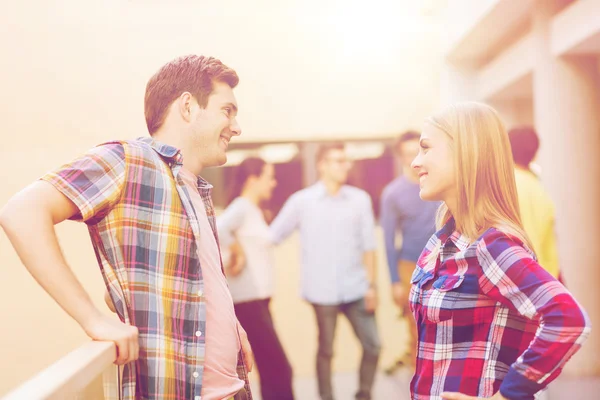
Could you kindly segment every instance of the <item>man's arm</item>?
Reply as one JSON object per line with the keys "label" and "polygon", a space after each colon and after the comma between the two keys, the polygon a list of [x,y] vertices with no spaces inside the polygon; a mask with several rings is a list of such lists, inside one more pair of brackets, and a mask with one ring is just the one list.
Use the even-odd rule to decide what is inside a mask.
{"label": "man's arm", "polygon": [[401,213],[394,201],[394,193],[389,185],[383,192],[381,202],[381,211],[380,222],[383,231],[387,262],[390,278],[392,285],[392,297],[394,302],[401,310],[405,309],[407,302],[407,293],[404,287],[408,282],[401,282],[400,261],[398,257],[398,250],[396,247],[396,239],[397,227],[400,221]]}
{"label": "man's arm", "polygon": [[271,225],[270,228],[271,241],[275,244],[279,244],[284,240],[296,229],[297,229],[300,223],[300,208],[301,200],[298,193],[296,193],[289,198]]}
{"label": "man's arm", "polygon": [[400,283],[400,275],[398,269],[398,262],[396,244],[396,233],[398,214],[393,201],[393,194],[388,186],[383,192],[381,200],[381,208],[380,223],[383,231],[387,262],[388,267],[392,284]]}
{"label": "man's arm", "polygon": [[363,261],[366,271],[367,277],[369,284],[370,288],[376,289],[377,276],[376,259],[376,254],[375,250],[373,250],[364,252],[363,257]]}
{"label": "man's arm", "polygon": [[13,197],[3,209],[0,215],[0,223],[24,265],[38,282],[60,304],[65,303],[64,309],[80,324],[85,325],[86,321],[99,313],[73,274],[66,265],[65,261],[60,249],[54,229],[54,225],[76,214],[78,210],[74,204],[46,182],[36,182]]}
{"label": "man's arm", "polygon": [[361,226],[363,253],[363,264],[366,270],[366,273],[369,284],[369,288],[365,296],[365,306],[367,311],[374,312],[377,307],[378,302],[376,286],[377,271],[376,256],[375,220],[370,196],[365,191],[363,204],[361,212]]}
{"label": "man's arm", "polygon": [[138,358],[138,331],[136,327],[126,325],[103,314],[97,309],[84,289],[66,263],[60,248],[54,228],[55,225],[79,213],[74,203],[47,182],[38,181],[14,196],[0,212],[0,223],[22,262],[34,278],[69,315],[74,318],[92,339],[113,341],[118,347],[116,364],[125,364]]}

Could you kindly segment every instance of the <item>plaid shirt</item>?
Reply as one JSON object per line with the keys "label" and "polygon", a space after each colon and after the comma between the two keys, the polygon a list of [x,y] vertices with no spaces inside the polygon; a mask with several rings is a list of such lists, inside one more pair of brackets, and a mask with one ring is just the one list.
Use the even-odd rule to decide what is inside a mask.
{"label": "plaid shirt", "polygon": [[[536,262],[533,254],[526,250],[521,243],[496,229],[490,228],[476,242],[470,243],[454,229],[453,220],[431,237],[418,262],[411,280],[410,306],[418,326],[418,349],[416,371],[410,386],[413,400],[439,399],[442,392],[460,392],[473,396],[490,397],[499,390],[507,398],[513,400],[534,399],[533,395],[545,387],[556,378],[569,358],[579,349],[591,330],[589,319],[584,311],[568,291]],[[429,254],[439,248],[439,256],[430,261]]]}
{"label": "plaid shirt", "polygon": [[[145,138],[131,141],[112,142],[96,147],[81,157],[42,177],[60,191],[78,207],[80,213],[72,219],[84,221],[88,226],[97,259],[109,292],[121,320],[139,328],[139,361],[126,365],[123,374],[122,399],[200,400],[205,357],[206,307],[201,266],[197,254],[196,239],[199,235],[199,225],[187,189],[178,174],[182,166],[182,156],[178,149]],[[212,186],[199,177],[198,186],[213,232],[216,237],[215,216],[210,194]],[[238,373],[245,382],[248,395],[251,400],[247,376],[240,351]]]}

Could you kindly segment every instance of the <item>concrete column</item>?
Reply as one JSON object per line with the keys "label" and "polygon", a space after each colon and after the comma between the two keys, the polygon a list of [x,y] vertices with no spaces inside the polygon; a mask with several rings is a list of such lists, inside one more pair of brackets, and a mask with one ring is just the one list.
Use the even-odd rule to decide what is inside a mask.
{"label": "concrete column", "polygon": [[541,138],[541,147],[538,160],[543,172],[542,179],[556,204],[557,230],[561,265],[568,287],[588,312],[595,330],[582,349],[565,368],[566,375],[589,376],[600,376],[600,335],[598,330],[600,326],[600,291],[598,287],[600,280],[600,247],[598,243],[600,224],[600,207],[597,202],[600,197],[600,102],[599,70],[596,57],[581,57],[555,58],[550,51],[550,25],[554,12],[551,1],[538,0],[533,10],[532,31],[535,42],[534,91],[534,121]]}
{"label": "concrete column", "polygon": [[302,163],[303,179],[303,183],[304,187],[314,184],[318,179],[318,173],[316,163],[316,157],[319,147],[319,143],[310,142],[302,143],[300,149]]}
{"label": "concrete column", "polygon": [[493,107],[500,115],[508,131],[515,126],[526,125],[533,125],[532,104],[533,100],[530,98],[516,98],[512,99],[508,99],[485,101],[488,104]]}

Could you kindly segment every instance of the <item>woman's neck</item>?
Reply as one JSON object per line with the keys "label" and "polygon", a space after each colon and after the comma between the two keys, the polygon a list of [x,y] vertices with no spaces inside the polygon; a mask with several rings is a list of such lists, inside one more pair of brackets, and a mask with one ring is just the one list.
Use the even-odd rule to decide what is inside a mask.
{"label": "woman's neck", "polygon": [[249,190],[243,190],[240,196],[248,200],[252,203],[258,206],[260,204],[261,200],[260,196],[259,196],[255,193]]}

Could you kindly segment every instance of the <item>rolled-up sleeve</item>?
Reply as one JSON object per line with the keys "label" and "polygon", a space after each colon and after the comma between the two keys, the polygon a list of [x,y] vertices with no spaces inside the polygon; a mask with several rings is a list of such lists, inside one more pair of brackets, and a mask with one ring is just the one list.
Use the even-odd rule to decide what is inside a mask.
{"label": "rolled-up sleeve", "polygon": [[121,143],[113,142],[95,147],[75,160],[58,168],[39,178],[51,184],[74,203],[80,212],[71,218],[89,223],[97,221],[107,214],[119,200],[123,194],[126,176],[126,159],[124,147]]}
{"label": "rolled-up sleeve", "polygon": [[586,313],[565,287],[544,270],[520,244],[503,233],[497,231],[481,240],[476,251],[483,272],[480,283],[483,292],[491,298],[513,309],[526,318],[540,320],[540,328],[526,350],[510,368],[500,387],[500,391],[503,396],[512,400],[520,400],[533,399],[534,394],[544,388],[557,377],[567,361],[579,350],[591,331],[590,320]]}
{"label": "rolled-up sleeve", "polygon": [[288,199],[275,219],[270,226],[270,235],[271,241],[275,244],[279,244],[289,236],[293,231],[299,227],[300,223],[300,214],[302,201],[300,193],[295,193]]}

